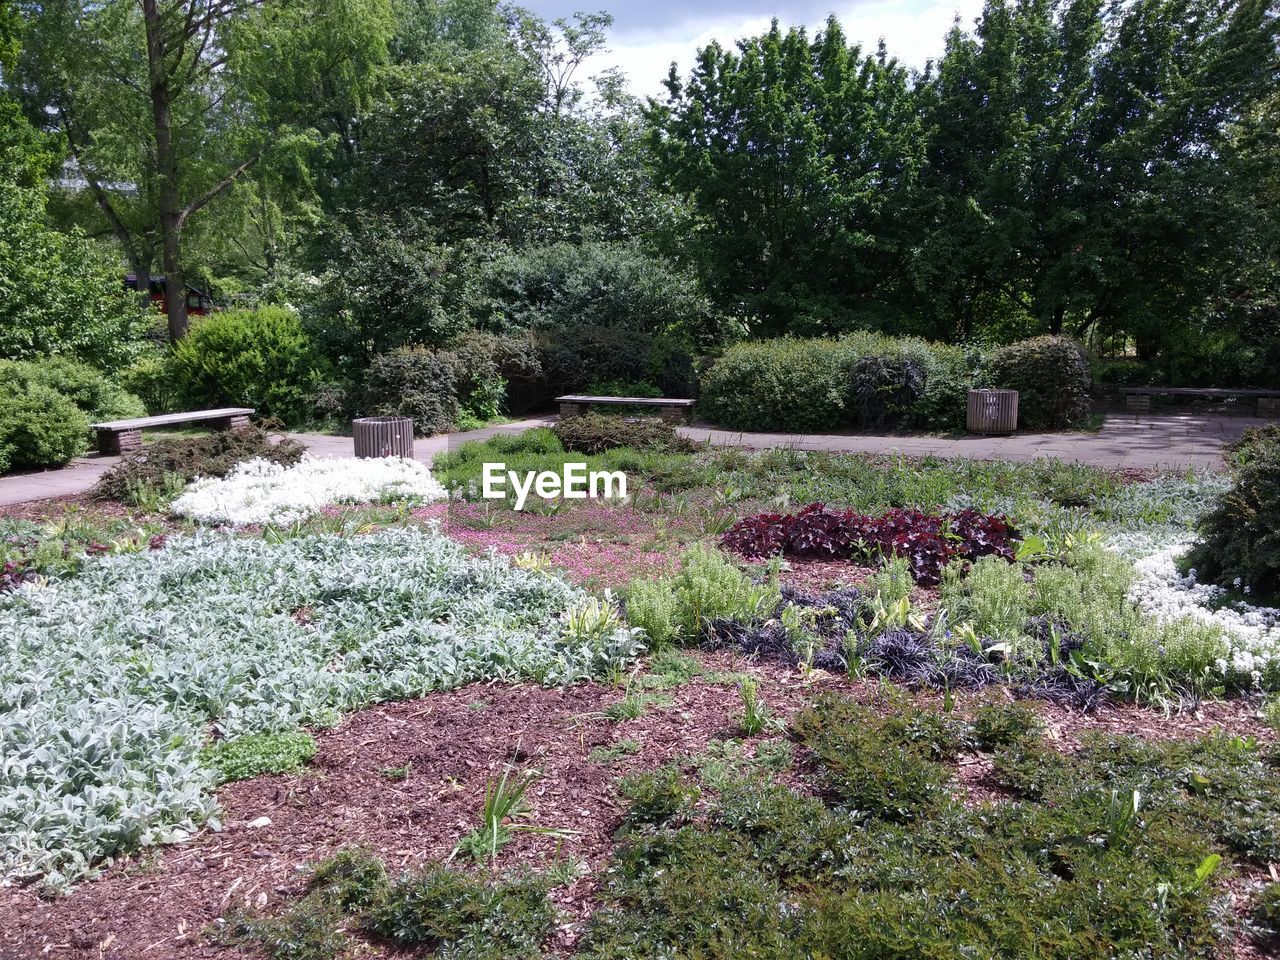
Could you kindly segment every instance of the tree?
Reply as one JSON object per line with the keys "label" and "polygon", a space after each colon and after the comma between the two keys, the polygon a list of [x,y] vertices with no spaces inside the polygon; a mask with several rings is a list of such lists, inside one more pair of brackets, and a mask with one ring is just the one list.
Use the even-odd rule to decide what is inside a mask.
{"label": "tree", "polygon": [[811,43],[801,28],[783,32],[776,21],[766,34],[738,42],[736,53],[714,43],[701,51],[690,76],[682,82],[673,67],[663,102],[651,102],[648,113],[655,164],[664,183],[688,201],[698,216],[698,227],[681,252],[696,259],[722,307],[749,317],[757,333],[820,332],[893,322],[907,225],[901,221],[922,156],[908,73],[882,49],[870,57],[848,43],[834,17]]}
{"label": "tree", "polygon": [[[145,290],[158,258],[171,294],[184,291],[187,269],[182,243],[192,220],[273,152],[298,147],[299,137],[362,98],[375,67],[384,60],[392,16],[385,0],[155,0],[90,2],[86,0],[21,1],[31,28],[12,86],[24,96],[29,115],[38,122],[50,117],[68,144],[78,173]],[[175,341],[187,332],[186,296],[167,297],[169,334]]]}

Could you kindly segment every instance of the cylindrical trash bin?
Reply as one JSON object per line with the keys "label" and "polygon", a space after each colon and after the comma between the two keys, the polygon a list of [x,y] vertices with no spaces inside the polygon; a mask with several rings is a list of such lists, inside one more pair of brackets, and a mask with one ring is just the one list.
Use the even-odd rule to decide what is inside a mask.
{"label": "cylindrical trash bin", "polygon": [[1007,389],[979,389],[968,391],[967,427],[970,432],[982,434],[1010,434],[1016,430],[1018,410],[1018,391]]}
{"label": "cylindrical trash bin", "polygon": [[359,458],[390,457],[412,458],[414,441],[413,419],[406,417],[385,416],[360,418],[353,421],[353,432],[355,456]]}

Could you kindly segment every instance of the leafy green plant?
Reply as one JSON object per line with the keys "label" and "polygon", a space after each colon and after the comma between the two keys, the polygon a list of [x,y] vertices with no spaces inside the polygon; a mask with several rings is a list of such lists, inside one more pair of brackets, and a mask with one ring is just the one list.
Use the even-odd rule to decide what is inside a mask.
{"label": "leafy green plant", "polygon": [[640,752],[641,746],[639,742],[630,738],[622,738],[607,746],[600,746],[592,749],[587,758],[593,763],[608,764],[628,756],[634,755]]}
{"label": "leafy green plant", "polygon": [[1280,439],[1267,435],[1249,445],[1242,465],[1234,473],[1232,487],[1199,523],[1200,540],[1189,553],[1187,562],[1200,580],[1218,584],[1230,590],[1248,593],[1251,603],[1280,602]]}
{"label": "leafy green plant", "polygon": [[674,426],[656,418],[633,419],[615,415],[589,412],[583,415],[561,418],[552,428],[566,451],[588,454],[598,454],[613,448],[626,447],[637,449],[679,452],[693,449],[695,445],[676,433]]}
{"label": "leafy green plant", "polygon": [[71,399],[43,384],[32,384],[17,390],[11,387],[0,387],[0,470],[61,467],[88,449],[89,420]]}
{"label": "leafy green plant", "polygon": [[1252,914],[1252,919],[1267,934],[1273,937],[1280,937],[1280,882],[1273,882],[1266,885],[1258,896]]}
{"label": "leafy green plant", "polygon": [[453,856],[463,852],[476,861],[493,860],[518,832],[557,836],[563,836],[567,832],[526,822],[530,812],[525,796],[529,788],[539,776],[537,771],[520,771],[510,764],[506,764],[500,775],[487,781],[479,828],[463,836],[455,848]]}
{"label": "leafy green plant", "polygon": [[758,696],[758,682],[753,678],[747,677],[739,684],[739,692],[743,707],[743,711],[739,726],[745,735],[754,736],[762,732],[772,722],[767,705]]}
{"label": "leafy green plant", "polygon": [[624,825],[632,829],[667,824],[687,812],[700,794],[698,787],[684,778],[679,768],[671,763],[652,771],[634,774],[623,778],[618,782],[619,793],[628,803],[628,810],[624,819]]}
{"label": "leafy green plant", "polygon": [[991,751],[1017,742],[1026,738],[1037,738],[1044,729],[1044,723],[1033,709],[1017,703],[990,703],[979,707],[971,721],[974,741],[980,749]]}
{"label": "leafy green plant", "polygon": [[307,733],[300,731],[250,734],[231,740],[218,742],[205,748],[201,755],[202,762],[215,771],[219,784],[248,779],[267,774],[286,773],[298,770],[314,756],[317,747],[314,739]]}
{"label": "leafy green plant", "polygon": [[400,766],[394,767],[386,767],[382,769],[381,773],[384,778],[392,782],[401,782],[407,779],[412,771],[413,765],[411,761]]}
{"label": "leafy green plant", "polygon": [[288,424],[303,423],[310,415],[309,398],[324,376],[325,363],[295,312],[287,308],[267,306],[252,310],[225,310],[194,320],[187,335],[174,346],[171,363],[173,375],[181,393],[182,402],[193,409],[241,406],[253,407],[259,415],[273,417]]}

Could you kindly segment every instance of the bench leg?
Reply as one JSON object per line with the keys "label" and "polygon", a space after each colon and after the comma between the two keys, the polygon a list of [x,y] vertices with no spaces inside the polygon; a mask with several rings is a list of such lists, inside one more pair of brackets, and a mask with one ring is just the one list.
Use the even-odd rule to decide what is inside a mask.
{"label": "bench leg", "polygon": [[234,430],[250,427],[251,420],[247,415],[237,415],[229,417],[217,419],[209,422],[213,430],[219,431]]}
{"label": "bench leg", "polygon": [[1144,395],[1126,395],[1126,411],[1137,414],[1145,414],[1150,412],[1150,406],[1151,400],[1150,396]]}
{"label": "bench leg", "polygon": [[118,456],[142,450],[142,437],[141,430],[127,430],[119,431],[97,430],[98,447],[100,454],[110,456]]}
{"label": "bench leg", "polygon": [[562,402],[560,405],[560,418],[569,418],[583,415],[587,412],[585,405],[576,403]]}
{"label": "bench leg", "polygon": [[663,421],[667,423],[676,424],[688,422],[690,418],[690,411],[684,407],[662,407],[660,410],[660,416]]}
{"label": "bench leg", "polygon": [[1257,415],[1260,417],[1269,417],[1271,418],[1280,417],[1280,398],[1276,397],[1259,397],[1257,400]]}

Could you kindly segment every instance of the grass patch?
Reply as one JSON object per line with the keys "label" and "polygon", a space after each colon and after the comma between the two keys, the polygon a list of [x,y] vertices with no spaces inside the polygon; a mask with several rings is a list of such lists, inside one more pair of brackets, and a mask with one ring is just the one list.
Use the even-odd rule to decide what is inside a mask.
{"label": "grass patch", "polygon": [[302,731],[251,734],[208,746],[201,753],[201,762],[215,771],[219,785],[264,775],[293,772],[302,768],[316,753],[316,742],[310,735]]}

